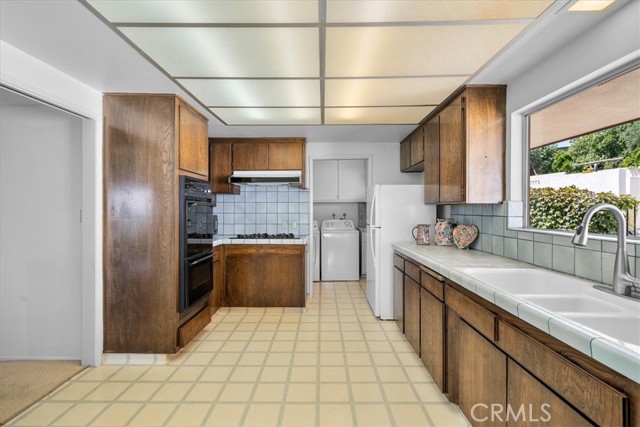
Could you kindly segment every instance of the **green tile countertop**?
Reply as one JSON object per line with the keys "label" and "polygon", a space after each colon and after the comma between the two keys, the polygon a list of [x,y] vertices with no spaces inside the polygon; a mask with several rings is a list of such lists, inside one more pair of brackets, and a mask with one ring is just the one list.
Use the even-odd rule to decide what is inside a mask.
{"label": "green tile countertop", "polygon": [[[429,246],[419,246],[412,242],[393,243],[393,248],[399,253],[427,267],[516,316],[560,340],[636,382],[640,384],[640,347],[613,339],[590,328],[586,328],[561,316],[480,280],[464,269],[473,268],[515,268],[538,269],[538,267],[522,262],[476,250],[460,250],[455,247]],[[584,281],[584,287],[590,287],[596,283],[583,279],[578,279]],[[638,309],[640,314],[640,302],[638,302]]]}

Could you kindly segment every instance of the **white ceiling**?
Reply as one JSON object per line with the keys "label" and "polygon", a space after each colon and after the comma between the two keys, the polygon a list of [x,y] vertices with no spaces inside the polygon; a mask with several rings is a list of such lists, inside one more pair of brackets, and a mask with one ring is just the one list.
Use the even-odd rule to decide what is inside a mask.
{"label": "white ceiling", "polygon": [[[1,0],[0,5],[0,39],[44,61],[79,80],[103,92],[177,92],[191,103],[197,103],[181,87],[160,71],[82,4],[73,0],[61,1]],[[218,102],[215,112],[221,116],[237,114],[238,120],[249,110],[237,107],[254,107],[253,114],[269,114],[281,121],[288,108],[297,107],[294,126],[225,126],[210,115],[210,136],[302,136],[313,142],[397,142],[405,137],[416,125],[343,125],[332,126],[304,125],[317,121],[318,80],[300,78],[291,80],[231,79],[196,90],[199,80],[185,79],[178,82],[201,98],[210,97]],[[428,113],[430,103],[446,95],[448,84],[455,88],[466,79],[466,74],[455,77],[445,84],[432,77],[414,76],[398,76],[394,79],[354,79],[337,78],[325,80],[325,119],[333,117],[336,123],[364,123],[364,119],[374,120],[376,115],[383,115],[393,123],[393,110],[404,109],[398,116],[419,119]],[[547,13],[489,64],[484,67],[469,81],[485,83],[507,83],[516,76],[588,28],[605,15],[555,13],[565,2],[553,4]],[[370,1],[365,14],[354,13],[353,7],[363,2],[329,0],[336,8],[328,7],[327,21],[334,22],[376,21],[382,12],[374,6],[385,2]],[[353,46],[354,40],[367,32],[367,27],[336,26],[327,29],[327,44],[343,31],[356,32],[349,48],[337,53],[333,63],[327,54],[327,71],[353,76],[354,66],[339,62],[352,48],[351,56],[361,55],[363,47]],[[242,1],[247,10],[228,9],[223,18],[231,23],[251,17],[254,21],[274,19],[247,1]],[[318,16],[303,4],[316,2],[283,2],[288,5],[301,3],[299,8],[287,8],[290,22],[317,22]],[[419,5],[440,5],[437,18],[443,21],[460,16],[460,10],[440,7],[446,3],[460,6],[464,3],[476,4],[472,1],[442,2],[419,1]],[[303,61],[291,76],[302,77],[308,64],[315,65],[318,51],[309,52],[300,48],[300,55],[308,55],[308,61]],[[390,20],[408,21],[412,16],[427,22],[428,17],[399,7]],[[431,25],[406,25],[402,29],[412,33],[418,44],[424,32],[434,29]],[[313,31],[302,32],[297,40],[286,40],[294,51],[297,45],[315,41]],[[265,61],[262,72],[279,66],[271,54],[261,56]],[[176,14],[157,7],[157,20],[176,19]],[[195,17],[207,16],[201,11],[179,17],[186,22],[196,22]],[[394,24],[380,28],[385,37],[393,38]],[[377,60],[373,51],[373,67],[387,68],[396,66]],[[417,64],[415,70],[425,71],[431,64]],[[502,28],[509,33],[509,26],[519,26],[517,19]],[[365,107],[383,105],[404,105],[394,108]],[[394,80],[383,88],[377,80]],[[367,95],[356,100],[350,91]],[[285,105],[268,105],[275,99]],[[533,0],[507,3],[537,3]],[[460,71],[469,72],[462,63]],[[476,13],[468,8],[461,8],[469,13]],[[162,4],[185,3],[166,1]],[[468,60],[475,66],[473,55]],[[201,103],[197,108],[206,112]],[[221,65],[209,63],[215,69]],[[225,30],[235,29],[230,25]],[[253,36],[253,41],[262,38]]]}

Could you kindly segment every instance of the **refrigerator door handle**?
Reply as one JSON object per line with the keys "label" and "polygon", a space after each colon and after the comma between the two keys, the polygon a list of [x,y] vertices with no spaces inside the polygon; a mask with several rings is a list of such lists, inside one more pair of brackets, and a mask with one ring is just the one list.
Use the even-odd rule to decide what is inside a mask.
{"label": "refrigerator door handle", "polygon": [[374,219],[374,215],[376,202],[376,194],[377,196],[376,187],[375,186],[372,190],[373,192],[371,203],[371,209],[369,223],[372,226],[376,226],[379,224],[374,224],[373,219]]}
{"label": "refrigerator door handle", "polygon": [[377,264],[375,248],[374,242],[375,238],[375,231],[379,231],[375,228],[371,228],[370,238],[369,241],[371,249],[372,256],[374,268],[377,268]]}

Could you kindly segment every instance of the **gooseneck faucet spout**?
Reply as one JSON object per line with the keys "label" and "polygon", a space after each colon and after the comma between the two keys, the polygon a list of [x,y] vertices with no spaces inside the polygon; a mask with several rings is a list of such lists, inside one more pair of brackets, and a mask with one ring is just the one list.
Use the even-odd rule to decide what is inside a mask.
{"label": "gooseneck faucet spout", "polygon": [[613,281],[613,292],[622,295],[630,295],[633,288],[637,287],[639,282],[635,277],[631,276],[629,266],[627,253],[626,240],[627,229],[626,220],[622,211],[614,205],[605,203],[599,203],[588,209],[572,240],[573,245],[584,246],[587,244],[589,237],[588,227],[593,216],[600,211],[608,211],[612,212],[617,222],[617,248],[614,266]]}

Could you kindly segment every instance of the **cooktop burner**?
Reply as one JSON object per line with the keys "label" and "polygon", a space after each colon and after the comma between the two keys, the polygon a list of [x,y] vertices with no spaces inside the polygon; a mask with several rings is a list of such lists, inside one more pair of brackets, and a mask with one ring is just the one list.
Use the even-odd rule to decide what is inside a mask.
{"label": "cooktop burner", "polygon": [[263,233],[257,233],[253,234],[239,234],[235,237],[238,239],[293,239],[295,238],[294,234],[290,233],[271,234]]}

